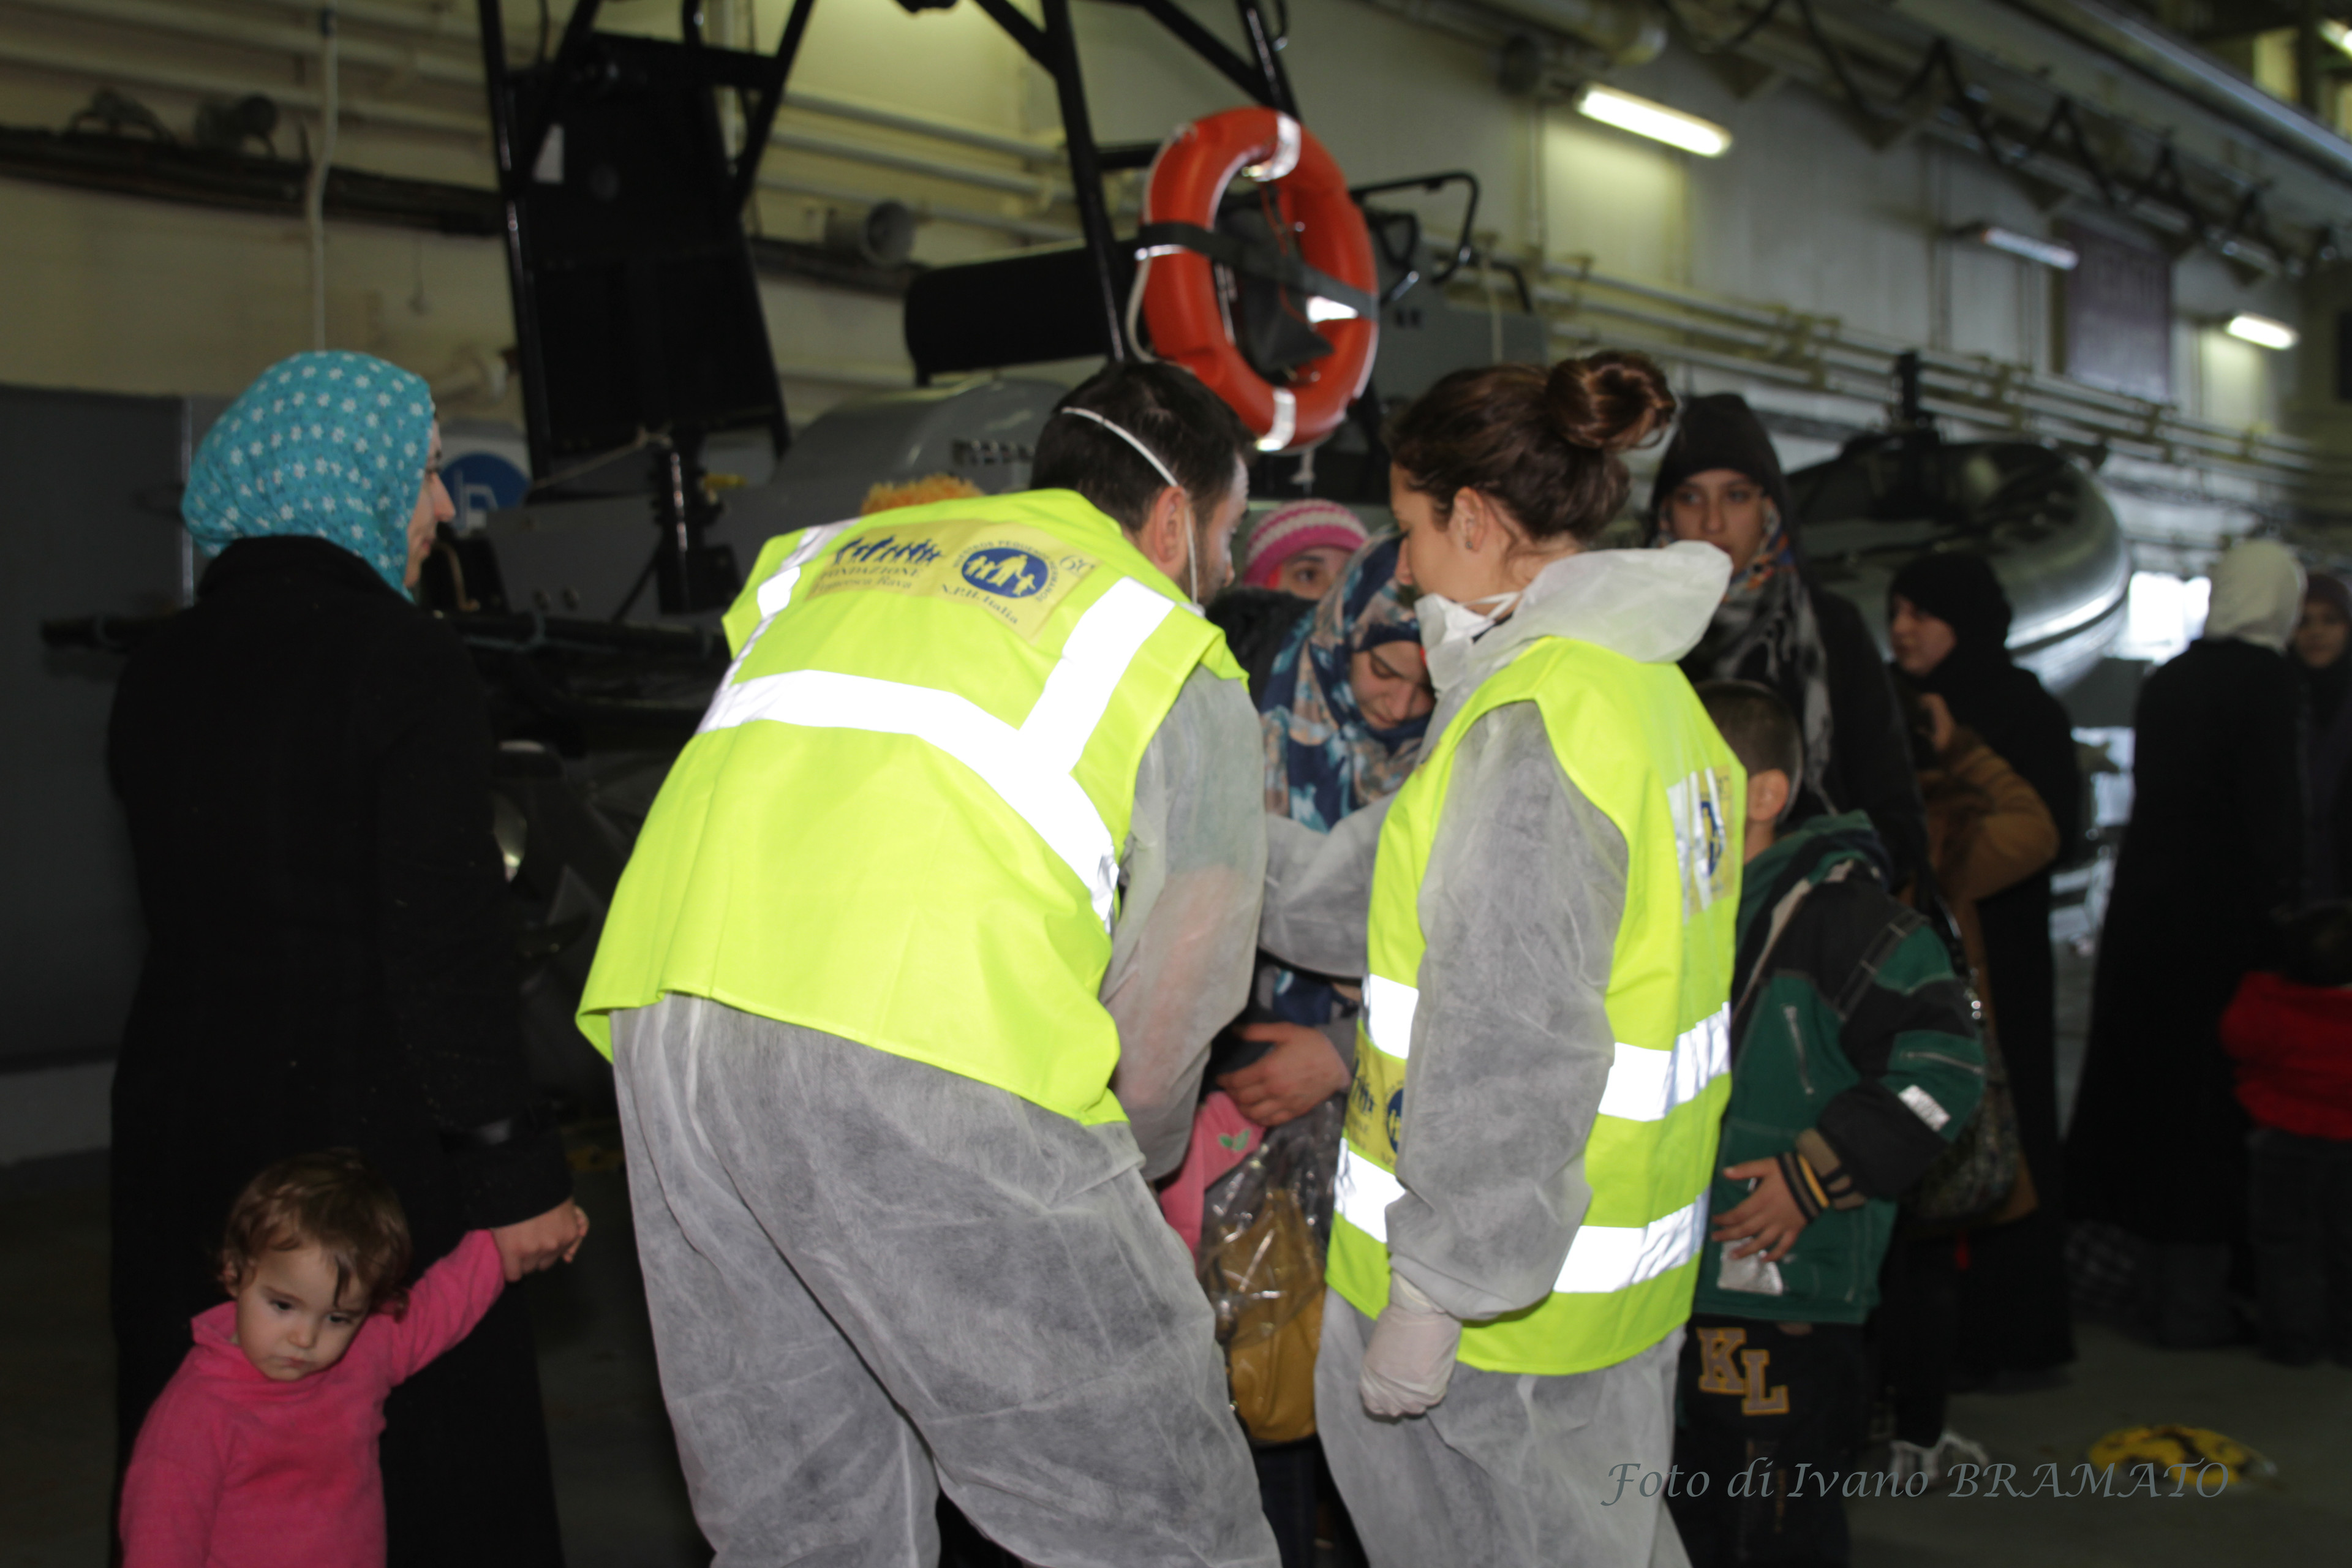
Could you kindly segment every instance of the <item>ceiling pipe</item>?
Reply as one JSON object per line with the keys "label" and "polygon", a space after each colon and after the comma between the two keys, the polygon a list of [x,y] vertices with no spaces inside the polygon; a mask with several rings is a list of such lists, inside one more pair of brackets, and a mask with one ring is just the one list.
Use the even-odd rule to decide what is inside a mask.
{"label": "ceiling pipe", "polygon": [[2136,71],[2219,112],[2273,143],[2296,153],[2338,178],[2352,179],[2352,143],[2299,107],[2275,98],[2162,28],[2098,0],[2006,0],[2009,5],[2133,68]]}
{"label": "ceiling pipe", "polygon": [[[780,127],[771,135],[772,145],[795,153],[845,161],[1018,197],[1030,204],[1047,205],[1069,199],[1067,184],[1039,174],[981,169]],[[129,56],[0,39],[0,59],[103,82],[130,83],[213,97],[240,98],[257,88],[252,79],[175,65],[157,65]],[[480,140],[488,135],[487,119],[476,114],[385,99],[343,97],[341,114],[363,123]],[[1036,237],[1042,226],[982,216],[972,209],[931,204],[928,210],[944,219]],[[322,95],[314,88],[288,83],[268,83],[268,95],[283,105],[316,111],[322,107]],[[71,0],[71,4],[133,7],[142,0]],[[345,37],[339,44],[345,61],[355,58],[354,41]],[[311,36],[299,33],[305,55],[315,58],[316,45]],[[1055,237],[1070,231],[1052,226]]]}
{"label": "ceiling pipe", "polygon": [[1471,0],[1473,5],[1588,45],[1604,54],[1612,66],[1636,66],[1654,59],[1665,47],[1669,37],[1664,17],[1640,0]]}
{"label": "ceiling pipe", "polygon": [[[313,25],[281,25],[233,16],[172,0],[17,0],[16,5],[86,20],[94,18],[164,34],[307,58],[316,54]],[[1053,163],[1062,160],[1061,147],[822,94],[791,91],[785,107],[835,119],[905,132],[1024,161]],[[483,89],[479,59],[436,53],[346,31],[340,45],[345,63],[383,69],[394,75],[478,93]],[[380,5],[357,8],[338,3],[337,10],[345,22],[363,21],[388,30],[414,32],[419,42],[469,46],[473,29],[432,26],[431,17],[446,13],[404,12]],[[995,187],[1034,195],[1034,180]],[[856,156],[845,149],[824,155]],[[315,5],[305,9],[315,19]],[[393,21],[391,12],[408,19]]]}
{"label": "ceiling pipe", "polygon": [[[153,88],[201,97],[239,97],[254,89],[251,79],[179,66],[159,65],[88,53],[65,47],[0,40],[0,62],[103,82]],[[762,189],[866,209],[885,200],[900,200],[921,217],[1036,242],[1063,242],[1077,237],[1071,227],[945,202],[907,197],[786,173],[764,166],[758,183]],[[487,122],[465,114],[346,95],[340,100],[340,114],[349,121],[479,141],[487,136]],[[272,87],[270,95],[284,106],[315,111],[322,107],[322,97],[315,88],[280,84]]]}
{"label": "ceiling pipe", "polygon": [[[1882,398],[1891,360],[1909,344],[1848,327],[1834,318],[1717,300],[1688,289],[1601,273],[1583,262],[1545,262],[1536,300],[1549,310],[1554,332],[1575,334],[1574,318],[1589,313],[1672,335],[1627,342],[1668,358],[1842,395]],[[2183,414],[2173,405],[2110,392],[2021,365],[1923,350],[1921,360],[1946,411],[1984,425],[2053,420],[2122,448],[2171,452],[2170,460],[2252,470],[2285,484],[2309,474],[2322,460],[2308,442],[2266,431],[2241,429]],[[1693,336],[1722,345],[1710,350],[1687,342]],[[1791,357],[1791,342],[1801,342],[1802,358]],[[1594,297],[1591,289],[1625,298]]]}

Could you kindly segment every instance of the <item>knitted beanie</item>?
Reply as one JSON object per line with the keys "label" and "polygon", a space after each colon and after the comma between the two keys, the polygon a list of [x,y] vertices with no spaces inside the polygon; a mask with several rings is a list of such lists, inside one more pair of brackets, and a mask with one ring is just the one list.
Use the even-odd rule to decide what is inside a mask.
{"label": "knitted beanie", "polygon": [[1309,499],[1286,503],[1269,511],[1252,531],[1244,552],[1241,580],[1246,584],[1272,588],[1282,565],[1302,552],[1321,547],[1338,548],[1350,556],[1369,541],[1369,533],[1360,520],[1346,507],[1328,500]]}

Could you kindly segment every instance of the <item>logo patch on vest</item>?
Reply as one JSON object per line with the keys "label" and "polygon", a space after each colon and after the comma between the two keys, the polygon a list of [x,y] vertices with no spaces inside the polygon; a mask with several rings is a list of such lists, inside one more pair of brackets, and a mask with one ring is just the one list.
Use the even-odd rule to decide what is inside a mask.
{"label": "logo patch on vest", "polygon": [[964,582],[982,593],[1007,599],[1026,599],[1051,589],[1055,570],[1044,557],[1013,545],[992,544],[968,551],[958,563],[959,573]]}
{"label": "logo patch on vest", "polygon": [[878,592],[951,599],[984,610],[1021,637],[1034,640],[1055,608],[1098,564],[1041,531],[1017,524],[950,521],[902,528],[881,526],[853,534],[823,563],[806,595],[809,599],[841,592]]}
{"label": "logo patch on vest", "polygon": [[1693,773],[1665,788],[1675,831],[1685,920],[1693,918],[1732,889],[1739,858],[1731,837],[1736,825],[1744,823],[1744,801],[1734,815],[1734,776],[1727,770],[1710,767]]}
{"label": "logo patch on vest", "polygon": [[1376,1049],[1360,1029],[1357,1056],[1357,1072],[1349,1092],[1345,1121],[1345,1134],[1356,1147],[1392,1172],[1396,1166],[1401,1135],[1406,1064]]}

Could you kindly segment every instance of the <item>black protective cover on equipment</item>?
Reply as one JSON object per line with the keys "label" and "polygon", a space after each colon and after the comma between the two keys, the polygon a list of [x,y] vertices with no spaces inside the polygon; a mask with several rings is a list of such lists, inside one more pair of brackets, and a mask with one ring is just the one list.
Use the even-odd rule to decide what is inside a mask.
{"label": "black protective cover on equipment", "polygon": [[771,427],[784,445],[784,416],[750,252],[730,190],[732,176],[717,120],[711,65],[720,50],[600,32],[586,38],[576,69],[560,62],[511,74],[512,125],[548,128],[537,145],[517,147],[518,177],[510,191],[522,264],[516,300],[536,365],[525,364],[533,468],[545,479],[562,460],[631,445],[644,432]]}
{"label": "black protective cover on equipment", "polygon": [[[922,384],[942,374],[1115,355],[1101,314],[1090,307],[1096,279],[1095,263],[1082,241],[930,268],[914,278],[908,286],[903,318],[906,345]],[[1113,279],[1118,298],[1125,299],[1132,282],[1136,261],[1129,247],[1120,247],[1112,255]]]}

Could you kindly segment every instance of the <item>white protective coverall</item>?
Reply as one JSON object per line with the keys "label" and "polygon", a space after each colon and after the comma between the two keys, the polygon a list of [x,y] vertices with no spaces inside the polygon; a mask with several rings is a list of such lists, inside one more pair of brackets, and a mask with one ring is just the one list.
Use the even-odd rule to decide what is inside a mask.
{"label": "white protective coverall", "polygon": [[933,1503],[942,1489],[986,1534],[1029,1563],[1275,1566],[1276,1559],[1202,1289],[1144,1180],[1181,1162],[1211,1037],[1243,1006],[1250,983],[1265,856],[1258,722],[1240,684],[1196,669],[1143,754],[1121,871],[1124,889],[1101,995],[1118,1026],[1122,1055],[1113,1084],[1131,1121],[1087,1127],[995,1087],[864,1045],[678,994],[613,1019],[632,1202],[666,1395],[698,1515],[720,1568],[782,1563],[931,1568],[940,1554]]}
{"label": "white protective coverall", "polygon": [[[1415,1125],[1444,1131],[1404,1144],[1397,1173],[1407,1193],[1387,1214],[1391,1268],[1447,1311],[1470,1321],[1531,1306],[1550,1292],[1591,1197],[1581,1160],[1616,1052],[1603,1002],[1630,858],[1621,833],[1562,772],[1537,708],[1524,702],[1490,710],[1461,742],[1419,900],[1426,936],[1412,1074]],[[1680,1568],[1687,1560],[1661,1501],[1616,1486],[1612,1468],[1629,1462],[1663,1474],[1672,1459],[1674,1385],[1682,1332],[1615,1366],[1566,1377],[1496,1373],[1457,1363],[1444,1398],[1421,1416],[1379,1421],[1365,1412],[1358,1382],[1372,1322],[1335,1294],[1327,1299],[1318,1373],[1318,1420],[1324,1448],[1374,1568],[1599,1564]],[[1575,637],[1645,662],[1675,661],[1698,641],[1725,587],[1727,557],[1694,542],[1659,550],[1580,552],[1547,565],[1507,619],[1465,647],[1432,647],[1431,670],[1442,684],[1430,746],[1483,680],[1538,636]],[[1330,973],[1365,973],[1365,922],[1381,810],[1366,809],[1312,844],[1274,825],[1262,943],[1281,958]],[[1425,637],[1441,637],[1442,616],[1423,616]]]}

